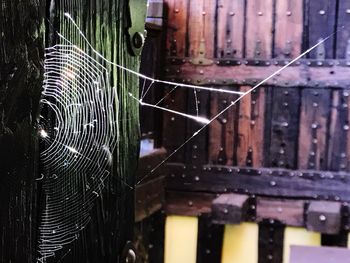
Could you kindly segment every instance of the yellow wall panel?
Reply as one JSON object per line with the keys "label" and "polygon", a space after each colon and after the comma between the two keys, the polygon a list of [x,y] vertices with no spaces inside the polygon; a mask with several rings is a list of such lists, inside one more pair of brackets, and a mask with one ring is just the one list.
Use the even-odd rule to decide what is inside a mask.
{"label": "yellow wall panel", "polygon": [[317,246],[321,246],[321,235],[318,233],[308,231],[304,228],[288,227],[286,227],[284,235],[284,244],[283,259],[283,263],[289,263],[290,253],[290,246],[293,245]]}
{"label": "yellow wall panel", "polygon": [[196,263],[197,246],[198,224],[198,217],[174,216],[169,216],[166,218],[165,233],[165,256],[164,263]]}
{"label": "yellow wall panel", "polygon": [[239,225],[226,225],[225,227],[223,244],[222,253],[222,263],[258,263],[258,225],[251,223],[243,223]]}

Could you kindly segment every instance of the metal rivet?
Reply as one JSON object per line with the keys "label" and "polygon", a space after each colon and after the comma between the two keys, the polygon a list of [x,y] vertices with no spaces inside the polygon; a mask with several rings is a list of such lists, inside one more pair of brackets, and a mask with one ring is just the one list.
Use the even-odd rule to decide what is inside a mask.
{"label": "metal rivet", "polygon": [[291,16],[292,12],[290,11],[288,11],[286,12],[287,16]]}
{"label": "metal rivet", "polygon": [[202,15],[205,16],[206,14],[205,10],[204,12],[203,10]]}
{"label": "metal rivet", "polygon": [[258,13],[259,16],[262,16],[263,14],[260,10]]}
{"label": "metal rivet", "polygon": [[319,13],[321,15],[325,15],[326,14],[325,10],[320,10]]}
{"label": "metal rivet", "polygon": [[350,9],[346,9],[346,13],[349,14],[350,14]]}
{"label": "metal rivet", "polygon": [[193,202],[191,201],[189,201],[188,204],[189,206],[193,206]]}
{"label": "metal rivet", "polygon": [[234,16],[236,14],[232,11],[230,12],[229,13],[230,16]]}
{"label": "metal rivet", "polygon": [[197,181],[201,180],[200,179],[199,176],[195,176],[194,180]]}
{"label": "metal rivet", "polygon": [[270,185],[272,186],[276,186],[276,182],[274,181],[270,181]]}
{"label": "metal rivet", "polygon": [[174,11],[175,13],[179,13],[179,9],[175,9]]}
{"label": "metal rivet", "polygon": [[319,219],[321,222],[325,222],[327,218],[326,217],[325,215],[321,214],[319,217]]}
{"label": "metal rivet", "polygon": [[349,130],[349,125],[344,125],[343,128],[345,130]]}

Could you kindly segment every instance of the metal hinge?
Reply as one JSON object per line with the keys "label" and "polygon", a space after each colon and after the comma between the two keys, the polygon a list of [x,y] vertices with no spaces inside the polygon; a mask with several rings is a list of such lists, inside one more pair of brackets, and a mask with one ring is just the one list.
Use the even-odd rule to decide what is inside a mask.
{"label": "metal hinge", "polygon": [[318,43],[323,42],[317,46],[316,51],[316,56],[317,60],[325,60],[326,55],[325,46],[322,38],[321,37],[318,41]]}
{"label": "metal hinge", "polygon": [[206,52],[205,40],[203,38],[200,42],[199,46],[199,50],[198,55],[196,58],[192,59],[192,64],[197,65],[211,65],[215,62],[214,61],[207,58],[205,58]]}
{"label": "metal hinge", "polygon": [[145,26],[145,22],[147,6],[147,0],[129,0],[129,4],[126,10],[128,14],[126,16],[126,24],[128,39],[128,45],[130,54],[135,56],[141,53],[145,38],[146,33]]}

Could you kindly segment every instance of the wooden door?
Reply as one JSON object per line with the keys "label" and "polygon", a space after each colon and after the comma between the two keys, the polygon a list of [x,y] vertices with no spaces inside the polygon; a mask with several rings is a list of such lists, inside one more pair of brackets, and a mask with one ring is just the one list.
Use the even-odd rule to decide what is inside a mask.
{"label": "wooden door", "polygon": [[[307,224],[302,215],[306,213],[309,202],[313,199],[340,202],[350,200],[347,189],[349,172],[349,122],[348,118],[349,78],[349,28],[350,14],[347,1],[313,0],[264,1],[254,0],[201,0],[197,1],[181,0],[167,0],[166,54],[164,76],[168,80],[229,90],[245,92],[327,36],[332,35],[330,39],[244,97],[210,123],[206,129],[200,129],[203,125],[169,113],[163,113],[162,144],[170,154],[176,151],[165,166],[170,169],[159,172],[168,175],[166,211],[169,215],[199,216],[197,262],[211,258],[209,262],[220,262],[220,253],[215,253],[221,245],[218,236],[222,236],[222,229],[206,218],[213,216],[213,201],[218,194],[228,193],[249,196],[250,205],[244,221],[259,222],[259,262],[282,262],[283,238],[285,226],[296,224],[265,212],[268,207],[278,203],[298,212],[301,221],[296,225],[303,227]],[[237,95],[216,92],[196,91],[178,88],[165,99],[164,107],[195,115],[197,106],[199,115],[210,120],[237,99]],[[322,230],[322,244],[345,245],[341,241],[348,226],[347,222],[341,224],[337,237],[332,241],[326,230]],[[164,86],[164,95],[173,88]],[[183,145],[186,139],[193,138]]]}

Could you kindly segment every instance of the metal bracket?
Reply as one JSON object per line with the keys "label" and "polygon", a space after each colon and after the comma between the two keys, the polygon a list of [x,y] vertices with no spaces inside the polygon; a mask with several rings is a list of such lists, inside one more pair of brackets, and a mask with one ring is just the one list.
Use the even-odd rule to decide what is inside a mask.
{"label": "metal bracket", "polygon": [[254,54],[254,58],[260,58],[261,56],[261,49],[262,51],[261,44],[261,40],[257,40],[255,46]]}
{"label": "metal bracket", "polygon": [[145,24],[147,5],[147,0],[129,0],[129,3],[127,7],[127,11],[129,15],[126,15],[127,19],[126,24],[128,40],[128,45],[130,54],[135,56],[140,55],[144,43],[146,32],[145,28]]}
{"label": "metal bracket", "polygon": [[284,52],[285,57],[290,57],[292,52],[293,47],[292,42],[293,41],[288,41],[287,40],[286,45]]}
{"label": "metal bracket", "polygon": [[318,41],[319,42],[317,43],[322,42],[316,49],[316,56],[317,60],[325,60],[326,53],[324,44],[323,41],[322,43],[323,39],[319,39]]}
{"label": "metal bracket", "polygon": [[212,65],[214,62],[215,61],[205,58],[206,53],[205,40],[203,39],[200,41],[199,50],[198,56],[191,61],[193,65]]}

